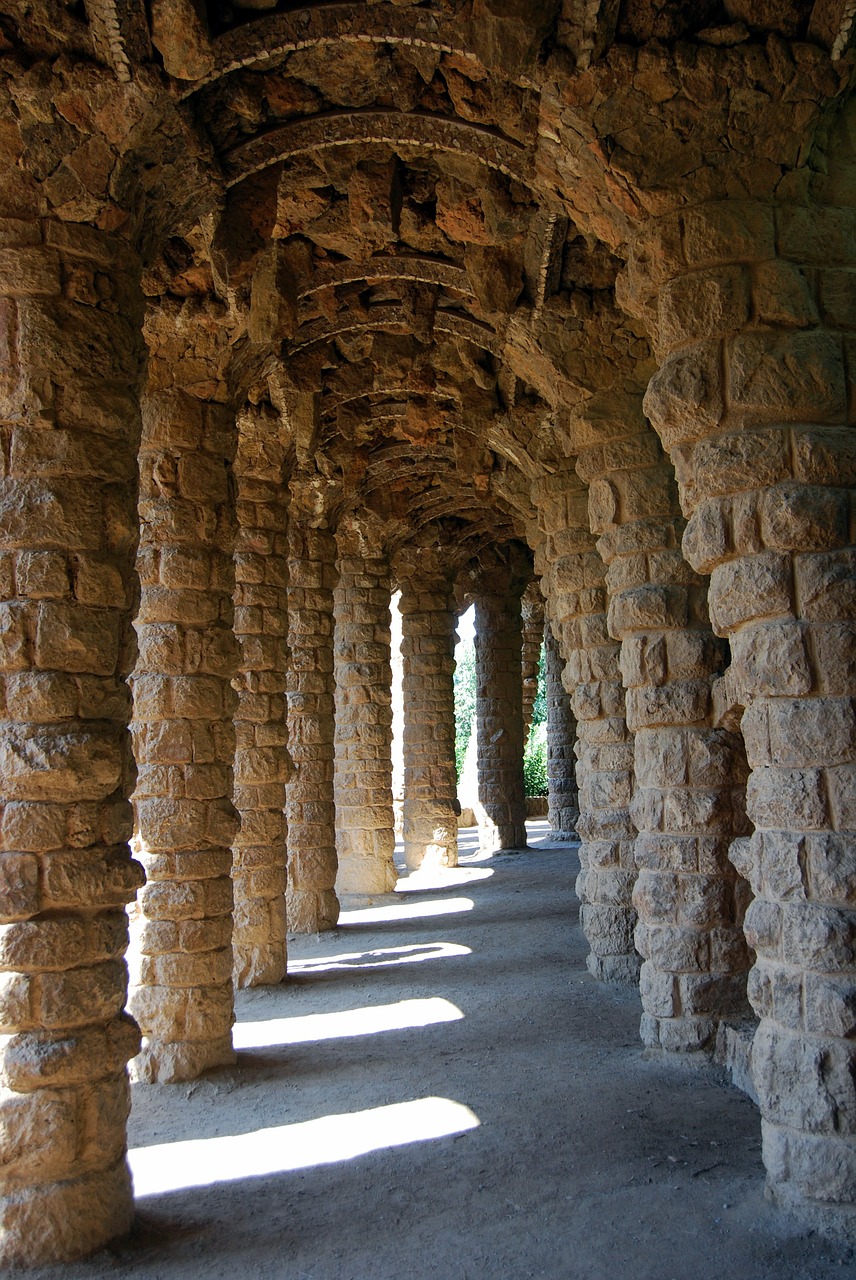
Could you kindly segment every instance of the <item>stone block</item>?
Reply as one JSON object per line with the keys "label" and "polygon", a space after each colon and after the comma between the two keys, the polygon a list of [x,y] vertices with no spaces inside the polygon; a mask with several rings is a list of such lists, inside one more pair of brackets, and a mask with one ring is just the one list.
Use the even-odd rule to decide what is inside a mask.
{"label": "stone block", "polygon": [[[754,313],[760,323],[764,325],[800,328],[816,324],[818,320],[818,310],[804,271],[789,263],[778,259],[757,263],[752,271],[752,296]],[[827,321],[834,326],[836,322],[827,314]]]}
{"label": "stone block", "polygon": [[643,403],[645,412],[666,448],[681,442],[697,440],[718,428],[724,411],[720,345],[717,340],[697,343],[668,358],[650,381]]}
{"label": "stone block", "polygon": [[756,826],[782,830],[811,831],[825,828],[829,821],[825,784],[822,772],[816,769],[784,769],[770,766],[756,769],[752,774],[747,785],[747,812]]}
{"label": "stone block", "polygon": [[792,585],[790,557],[769,551],[753,556],[746,556],[716,567],[711,574],[709,594],[712,624],[719,635],[727,635],[746,622],[761,618],[792,614]]}
{"label": "stone block", "polygon": [[782,421],[841,420],[846,412],[846,393],[841,345],[836,335],[818,330],[809,332],[745,332],[731,340],[729,368],[729,391],[731,405],[736,409],[751,411]]}
{"label": "stone block", "polygon": [[774,257],[774,224],[772,208],[759,203],[731,200],[727,202],[714,202],[683,213],[683,240],[687,263],[691,267],[702,267],[739,262],[753,262]]}
{"label": "stone block", "polygon": [[665,285],[658,295],[658,344],[667,351],[702,339],[737,331],[746,324],[749,314],[748,281],[741,267],[731,266],[713,270],[700,270],[674,278]]}

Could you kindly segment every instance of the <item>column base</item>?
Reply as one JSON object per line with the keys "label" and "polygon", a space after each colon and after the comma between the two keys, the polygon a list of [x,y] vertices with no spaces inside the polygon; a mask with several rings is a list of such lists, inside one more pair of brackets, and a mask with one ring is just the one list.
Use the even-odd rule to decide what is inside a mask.
{"label": "column base", "polygon": [[762,1156],[768,1174],[765,1194],[768,1199],[810,1228],[835,1239],[856,1243],[856,1141],[832,1136],[819,1136],[775,1126],[762,1119]]}
{"label": "column base", "polygon": [[305,890],[289,892],[286,906],[287,926],[289,934],[313,934],[335,929],[338,921],[340,906],[337,896],[332,890],[324,891]]}
{"label": "column base", "polygon": [[638,980],[641,958],[637,956],[625,955],[613,955],[601,956],[591,952],[587,957],[586,964],[588,972],[599,981],[635,988],[638,984]]}
{"label": "column base", "polygon": [[497,824],[488,818],[481,821],[479,825],[479,848],[481,854],[488,855],[505,851],[524,851],[527,847],[525,821],[518,824]]}
{"label": "column base", "polygon": [[266,946],[260,945],[249,948],[233,947],[233,977],[235,988],[242,989],[267,985],[276,985],[283,981],[286,974],[287,964],[284,942],[282,946]]}
{"label": "column base", "polygon": [[337,895],[380,895],[393,892],[398,881],[398,873],[392,861],[381,861],[377,859],[366,859],[351,858],[340,860],[336,886]]}
{"label": "column base", "polygon": [[212,1040],[167,1042],[146,1038],[141,1051],[129,1064],[132,1081],[143,1083],[177,1083],[196,1079],[206,1071],[217,1067],[234,1065],[236,1058],[230,1034]]}
{"label": "column base", "polygon": [[648,1013],[643,1013],[640,1023],[640,1036],[647,1049],[659,1049],[669,1054],[714,1053],[720,1020],[710,1017],[696,1017],[658,1018]]}
{"label": "column base", "polygon": [[130,1171],[125,1156],[111,1168],[72,1180],[19,1190],[0,1200],[0,1265],[32,1267],[54,1263],[68,1263],[88,1256],[129,1232],[133,1222],[134,1210]]}

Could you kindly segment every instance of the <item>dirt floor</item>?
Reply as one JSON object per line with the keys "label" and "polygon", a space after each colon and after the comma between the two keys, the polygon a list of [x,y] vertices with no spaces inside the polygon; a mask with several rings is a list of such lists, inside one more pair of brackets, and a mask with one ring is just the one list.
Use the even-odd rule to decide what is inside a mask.
{"label": "dirt floor", "polygon": [[239,1280],[521,1280],[528,1276],[584,1280],[811,1280],[856,1275],[856,1254],[787,1223],[764,1199],[757,1109],[712,1066],[689,1068],[644,1057],[638,1037],[639,1003],[635,993],[601,987],[588,976],[573,886],[578,862],[574,847],[546,845],[544,822],[530,824],[531,850],[479,862],[473,832],[463,833],[463,866],[442,884],[416,878],[373,907],[347,911],[337,932],[293,942],[291,980],[278,988],[241,993],[238,1003],[239,1064],[189,1086],[135,1086],[130,1140],[140,1199],[138,1225],[130,1241],[84,1265],[37,1272],[52,1279]]}

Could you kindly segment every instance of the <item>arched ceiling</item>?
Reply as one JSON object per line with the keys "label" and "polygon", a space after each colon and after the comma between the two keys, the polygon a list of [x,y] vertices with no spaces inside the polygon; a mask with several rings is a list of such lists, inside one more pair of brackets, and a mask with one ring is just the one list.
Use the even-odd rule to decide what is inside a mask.
{"label": "arched ceiling", "polygon": [[[615,307],[614,286],[630,227],[661,208],[666,174],[679,175],[690,199],[716,194],[733,132],[730,181],[746,182],[752,165],[796,165],[786,126],[746,141],[734,110],[724,124],[709,104],[751,94],[771,100],[797,71],[817,88],[802,125],[813,129],[850,38],[854,5],[842,0],[386,0],[301,6],[274,0],[83,0],[82,7],[53,0],[4,0],[0,36],[8,45],[101,59],[121,81],[159,74],[198,159],[206,156],[208,188],[190,217],[179,193],[182,221],[151,255],[145,285],[155,308],[163,298],[218,298],[230,334],[232,392],[250,399],[312,397],[311,427],[302,452],[346,505],[368,507],[423,540],[432,532],[457,550],[524,534],[526,485],[563,448],[556,417],[592,399],[635,395],[651,362],[647,334]],[[147,155],[145,167],[156,192],[157,155]]]}

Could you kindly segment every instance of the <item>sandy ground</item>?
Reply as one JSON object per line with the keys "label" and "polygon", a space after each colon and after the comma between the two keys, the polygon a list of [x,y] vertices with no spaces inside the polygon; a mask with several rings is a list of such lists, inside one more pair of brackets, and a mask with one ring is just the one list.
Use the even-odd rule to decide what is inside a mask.
{"label": "sandy ground", "polygon": [[764,1199],[757,1112],[712,1066],[686,1067],[644,1058],[637,1034],[640,1004],[634,992],[602,988],[588,976],[573,884],[578,862],[573,847],[544,847],[545,823],[530,824],[531,850],[479,862],[472,832],[464,833],[464,865],[443,884],[413,881],[373,909],[347,911],[337,932],[295,942],[291,949],[292,979],[281,987],[242,993],[238,1001],[239,1064],[189,1086],[135,1086],[130,1138],[140,1195],[138,1225],[131,1240],[83,1265],[39,1271],[39,1277],[204,1280],[470,1280],[544,1277],[574,1280],[811,1280],[856,1275],[854,1252],[789,1224]]}

